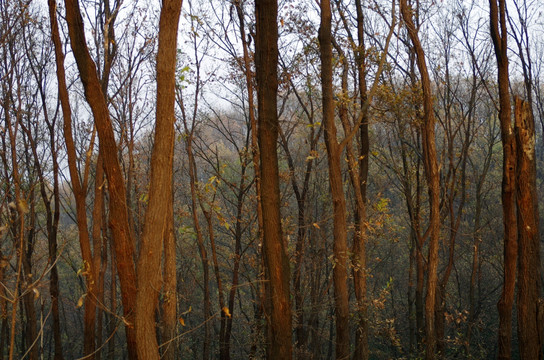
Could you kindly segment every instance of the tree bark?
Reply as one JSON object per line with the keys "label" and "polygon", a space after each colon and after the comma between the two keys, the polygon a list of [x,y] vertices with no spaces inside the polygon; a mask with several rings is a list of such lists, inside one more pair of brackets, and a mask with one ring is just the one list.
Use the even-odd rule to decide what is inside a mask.
{"label": "tree bark", "polygon": [[498,66],[499,116],[503,154],[503,169],[501,194],[503,211],[504,241],[504,264],[503,287],[500,299],[497,305],[499,314],[498,359],[510,359],[511,355],[512,320],[512,309],[514,301],[518,251],[517,238],[516,191],[516,152],[514,132],[512,128],[507,49],[506,5],[504,0],[489,0],[490,6],[490,30]]}
{"label": "tree bark", "polygon": [[349,298],[347,282],[348,249],[347,244],[346,204],[343,187],[341,168],[341,149],[337,140],[337,133],[334,116],[333,88],[332,79],[332,61],[331,8],[329,0],[321,0],[321,23],[318,36],[320,45],[321,73],[323,117],[329,172],[329,181],[333,204],[333,235],[334,239],[333,246],[333,270],[336,328],[336,359],[348,359],[350,355],[349,324]]}
{"label": "tree bark", "polygon": [[435,314],[437,285],[438,281],[437,273],[438,263],[438,250],[440,231],[440,181],[437,160],[435,137],[435,121],[430,79],[427,68],[424,51],[412,18],[412,11],[405,0],[400,0],[400,6],[402,15],[417,57],[417,64],[420,74],[423,93],[423,106],[424,112],[422,137],[424,166],[428,187],[430,211],[429,225],[430,229],[430,236],[427,266],[428,271],[427,282],[427,292],[425,298],[425,317],[426,347],[425,358],[430,360],[435,358],[436,337]]}
{"label": "tree bark", "polygon": [[357,68],[357,75],[359,88],[360,104],[363,112],[362,117],[362,123],[359,131],[358,178],[358,184],[353,184],[356,194],[360,192],[360,198],[357,196],[356,228],[352,246],[352,258],[355,293],[358,304],[358,313],[359,321],[356,333],[354,359],[368,359],[369,355],[368,332],[367,305],[367,281],[368,271],[366,267],[366,251],[367,229],[368,220],[367,215],[367,190],[369,166],[369,152],[370,146],[368,116],[367,111],[364,107],[367,97],[366,63],[365,58],[364,23],[364,18],[361,0],[356,1],[357,29],[358,46],[355,53]]}
{"label": "tree bark", "polygon": [[263,221],[263,251],[265,267],[268,312],[267,317],[270,338],[267,353],[268,359],[291,359],[292,355],[291,331],[292,327],[290,296],[290,271],[286,248],[282,235],[280,214],[279,171],[278,166],[277,143],[279,122],[277,113],[278,71],[278,27],[277,23],[278,5],[276,0],[257,0],[255,4],[256,22],[256,68],[258,91],[258,136],[260,152],[261,186],[261,194]]}
{"label": "tree bark", "polygon": [[[164,240],[164,260],[163,273],[164,280],[163,291],[165,295],[162,307],[162,319],[163,327],[161,337],[164,347],[162,355],[162,360],[172,360],[176,359],[177,341],[174,340],[176,336],[176,325],[178,320],[177,315],[177,288],[176,253],[176,240],[174,232],[174,219],[173,206],[169,206],[168,209],[167,227]],[[173,203],[173,191],[170,195],[172,198],[167,200],[169,204]],[[165,341],[168,344],[164,345]]]}
{"label": "tree bark", "polygon": [[177,49],[177,36],[182,0],[164,0],[162,6],[160,17],[157,62],[157,97],[155,131],[153,148],[151,158],[151,167],[149,191],[149,201],[145,216],[145,221],[137,267],[138,273],[138,286],[135,310],[136,314],[135,320],[137,355],[139,359],[160,359],[156,334],[155,317],[159,291],[161,287],[161,261],[164,238],[168,236],[170,227],[168,223],[170,210],[173,205],[173,159],[175,128],[175,73]]}
{"label": "tree bark", "polygon": [[[91,108],[100,140],[100,150],[104,155],[104,166],[108,184],[108,189],[110,196],[110,227],[112,231],[118,271],[121,287],[121,294],[123,305],[124,318],[126,322],[126,334],[129,356],[132,360],[136,358],[136,340],[134,330],[134,311],[136,296],[136,273],[134,263],[134,250],[133,235],[128,223],[128,211],[126,201],[126,189],[117,157],[117,146],[114,135],[112,124],[106,102],[96,70],[96,66],[91,57],[87,47],[79,5],[77,0],[65,0],[66,14],[71,44],[85,92],[85,97]],[[66,122],[70,113],[65,112],[67,106],[63,104],[63,111]],[[66,104],[68,98],[66,93]]]}
{"label": "tree bark", "polygon": [[516,182],[518,233],[518,252],[519,258],[517,310],[519,347],[521,359],[543,359],[543,301],[541,295],[541,271],[539,226],[538,197],[536,183],[535,132],[535,125],[529,103],[516,96],[515,101],[515,130],[517,157]]}
{"label": "tree bark", "polygon": [[[250,123],[251,139],[251,150],[254,173],[256,199],[257,223],[257,228],[258,244],[262,246],[263,240],[263,218],[261,198],[261,182],[260,159],[258,136],[258,126],[255,111],[255,100],[254,96],[255,92],[254,79],[255,77],[251,69],[250,44],[246,35],[246,27],[244,18],[243,3],[239,0],[235,0],[234,4],[236,8],[239,21],[240,31],[240,39],[242,43],[243,57],[243,68],[248,96],[248,114]],[[259,282],[257,286],[259,295],[255,315],[257,326],[255,326],[254,337],[258,337],[262,329],[262,325],[259,325],[259,320],[261,316],[264,299],[262,295],[262,286]],[[222,311],[222,319],[227,320],[224,316]]]}
{"label": "tree bark", "polygon": [[[188,157],[188,162],[190,182],[191,202],[191,211],[197,240],[197,244],[201,260],[203,273],[203,290],[204,330],[204,338],[202,344],[202,354],[204,360],[209,359],[210,355],[210,329],[209,322],[211,313],[210,304],[209,275],[209,263],[207,251],[205,246],[204,239],[199,220],[197,208],[197,193],[196,184],[197,180],[196,165],[192,148],[194,130],[194,126],[186,135],[185,139],[186,145],[186,150]],[[185,121],[185,125],[187,129],[187,124]],[[228,346],[227,348],[227,355],[228,353]]]}

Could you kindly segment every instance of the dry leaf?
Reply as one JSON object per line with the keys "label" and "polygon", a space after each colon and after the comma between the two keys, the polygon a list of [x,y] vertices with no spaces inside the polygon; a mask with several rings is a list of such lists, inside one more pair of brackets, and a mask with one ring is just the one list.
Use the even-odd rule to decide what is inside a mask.
{"label": "dry leaf", "polygon": [[79,299],[77,303],[76,308],[81,308],[79,307],[83,306],[84,299],[86,295],[87,294],[83,294]]}
{"label": "dry leaf", "polygon": [[35,300],[39,298],[40,294],[39,290],[35,288],[32,289],[34,293],[34,298]]}
{"label": "dry leaf", "polygon": [[231,316],[230,312],[228,308],[228,306],[227,308],[226,306],[222,308],[222,310],[226,316],[230,318]]}

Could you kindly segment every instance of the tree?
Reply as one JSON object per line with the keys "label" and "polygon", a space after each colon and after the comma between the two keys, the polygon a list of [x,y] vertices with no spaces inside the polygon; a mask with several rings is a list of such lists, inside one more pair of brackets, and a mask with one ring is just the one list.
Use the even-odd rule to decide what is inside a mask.
{"label": "tree", "polygon": [[535,125],[529,102],[522,101],[519,97],[515,97],[515,134],[517,158],[516,163],[516,190],[518,233],[518,252],[519,258],[517,310],[519,343],[520,355],[522,359],[543,359],[543,308],[541,276],[539,218],[536,183],[535,138]]}
{"label": "tree", "polygon": [[490,0],[490,28],[498,69],[499,114],[503,155],[503,175],[501,199],[502,197],[504,236],[504,260],[503,289],[498,303],[499,319],[499,346],[498,359],[510,359],[511,353],[511,337],[512,309],[514,301],[518,251],[517,236],[518,229],[516,213],[516,183],[515,179],[516,169],[516,155],[515,138],[511,123],[511,106],[510,101],[507,39],[506,4],[504,0]]}
{"label": "tree", "polygon": [[329,180],[332,197],[334,218],[333,219],[334,228],[333,259],[334,263],[333,271],[336,326],[336,359],[348,359],[350,355],[349,344],[349,299],[347,282],[348,274],[348,257],[347,234],[346,205],[341,174],[341,164],[340,159],[342,150],[337,141],[337,132],[335,122],[333,97],[332,44],[331,23],[332,17],[330,0],[322,0],[321,5],[321,23],[318,36],[320,44],[321,74],[323,117],[325,139],[329,169]]}
{"label": "tree", "polygon": [[286,245],[282,236],[280,214],[279,171],[278,167],[277,144],[279,122],[277,113],[278,69],[278,28],[277,19],[278,5],[276,0],[257,0],[255,4],[256,24],[256,41],[255,54],[258,106],[258,135],[260,155],[261,189],[261,197],[263,220],[263,255],[265,264],[267,321],[270,343],[267,349],[267,357],[271,359],[288,359],[292,357],[290,286],[289,263],[286,251]]}
{"label": "tree", "polygon": [[171,216],[173,204],[173,187],[172,183],[173,169],[174,133],[175,114],[174,110],[175,102],[175,79],[178,23],[181,11],[182,0],[165,0],[162,5],[159,26],[159,38],[157,60],[157,100],[155,129],[151,163],[151,171],[149,189],[149,201],[145,217],[145,222],[137,266],[138,274],[138,288],[135,310],[136,314],[135,323],[137,352],[140,359],[160,359],[155,332],[155,310],[160,288],[161,273],[160,269],[163,245],[164,239],[171,239],[171,225],[167,222],[173,220]]}
{"label": "tree", "polygon": [[427,281],[427,291],[425,299],[425,321],[426,349],[425,356],[427,360],[435,358],[436,335],[435,314],[437,285],[438,251],[440,232],[440,177],[437,160],[435,137],[435,121],[431,85],[425,58],[425,54],[412,18],[412,11],[405,0],[400,0],[400,6],[402,15],[417,57],[417,63],[421,78],[421,83],[423,94],[423,114],[422,137],[424,164],[429,196],[430,216],[429,222],[430,238],[427,265],[428,274]]}

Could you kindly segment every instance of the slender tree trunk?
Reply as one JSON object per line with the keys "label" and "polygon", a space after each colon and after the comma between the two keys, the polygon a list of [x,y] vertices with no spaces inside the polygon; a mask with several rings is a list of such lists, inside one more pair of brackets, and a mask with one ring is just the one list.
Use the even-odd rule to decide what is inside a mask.
{"label": "slender tree trunk", "polygon": [[[255,114],[255,102],[254,95],[255,91],[254,80],[255,76],[251,70],[250,46],[246,33],[246,29],[244,17],[243,4],[241,0],[235,0],[234,4],[236,8],[240,26],[240,38],[242,43],[244,71],[248,96],[248,114],[250,122],[251,134],[251,150],[254,173],[255,189],[256,194],[257,228],[258,243],[260,247],[263,242],[263,215],[261,199],[261,182],[260,159],[258,136],[258,126]],[[256,307],[255,320],[257,324],[261,323],[260,322],[264,299],[261,295],[262,291],[258,291],[258,303]],[[255,328],[255,336],[258,337],[263,327],[258,325]],[[227,320],[222,311],[222,319]],[[259,282],[258,289],[263,289]]]}
{"label": "slender tree trunk", "polygon": [[[356,332],[355,346],[355,350],[353,354],[353,359],[368,359],[368,343],[367,334],[368,328],[366,320],[367,315],[366,302],[366,254],[365,250],[366,232],[366,179],[364,185],[360,178],[362,174],[360,170],[364,170],[364,176],[368,176],[368,163],[362,160],[363,155],[356,157],[351,141],[346,144],[347,163],[355,200],[354,219],[355,217],[355,230],[353,236],[351,260],[354,283],[355,296],[357,300],[357,310],[358,324]],[[345,55],[340,47],[333,43],[340,55],[342,63],[342,71],[341,82],[343,97],[348,97],[348,73],[349,69]],[[351,129],[348,117],[348,109],[345,103],[341,102],[338,106],[338,112],[345,133],[350,133]],[[360,148],[360,152],[366,152],[366,158],[368,155],[368,124],[361,124],[361,129],[360,134],[367,143]],[[363,129],[367,130],[365,135],[361,134]],[[363,121],[367,121],[366,116],[363,114]]]}
{"label": "slender tree trunk", "polygon": [[[168,208],[167,230],[164,241],[164,262],[163,273],[164,280],[163,291],[165,295],[162,307],[162,317],[163,327],[161,335],[163,342],[167,342],[164,348],[161,358],[165,360],[172,360],[176,359],[177,341],[174,340],[176,335],[177,313],[177,288],[176,253],[176,240],[174,232],[174,220],[173,205]],[[168,203],[173,203],[173,193],[170,193],[172,199],[168,199]]]}
{"label": "slender tree trunk", "polygon": [[435,139],[435,121],[430,80],[426,64],[425,55],[418,36],[417,30],[413,22],[411,9],[407,4],[406,0],[400,0],[400,6],[402,15],[417,57],[417,63],[420,74],[423,93],[423,103],[424,113],[422,137],[424,166],[428,187],[430,211],[430,218],[429,222],[430,232],[429,252],[427,262],[428,275],[427,280],[427,290],[425,301],[426,359],[430,360],[435,358],[436,336],[435,316],[436,294],[438,282],[437,272],[438,264],[438,250],[440,231],[440,181],[438,169]]}
{"label": "slender tree trunk", "polygon": [[86,276],[87,292],[85,299],[84,321],[85,325],[84,334],[84,353],[87,355],[93,353],[95,348],[95,315],[96,311],[95,296],[95,283],[92,276],[94,273],[88,226],[85,200],[87,191],[86,178],[81,182],[76,163],[77,158],[74,141],[72,135],[71,112],[69,101],[69,97],[66,85],[64,69],[64,58],[56,17],[56,3],[52,0],[48,0],[50,20],[52,31],[52,37],[55,49],[59,95],[63,112],[64,124],[64,132],[66,147],[68,155],[68,162],[73,191],[76,203],[76,214],[80,246],[85,269],[84,272]]}
{"label": "slender tree trunk", "polygon": [[[115,258],[115,254],[112,243],[109,247],[111,262],[111,273],[110,296],[110,310],[112,314],[117,314],[117,277],[116,270],[117,268]],[[115,321],[112,321],[112,317],[110,317],[108,332],[109,336],[112,336],[108,344],[108,359],[113,360],[116,358],[115,355],[116,343],[115,338],[113,335],[116,331]]]}
{"label": "slender tree trunk", "polygon": [[490,0],[490,28],[498,66],[499,115],[503,153],[503,168],[502,189],[501,193],[503,210],[504,240],[504,264],[503,287],[500,299],[498,303],[499,319],[499,337],[498,342],[499,346],[498,359],[510,359],[511,355],[512,321],[512,309],[514,301],[518,253],[517,236],[516,193],[516,154],[515,139],[511,121],[511,109],[509,87],[508,60],[507,51],[506,5],[504,0]]}
{"label": "slender tree trunk", "polygon": [[476,296],[477,278],[480,260],[479,257],[479,250],[481,241],[480,228],[480,221],[482,205],[481,202],[481,191],[477,190],[476,197],[474,228],[473,249],[470,284],[469,293],[469,311],[467,325],[467,329],[465,347],[465,353],[467,357],[469,357],[473,333],[473,329],[476,324]]}
{"label": "slender tree trunk", "polygon": [[197,210],[197,194],[196,183],[197,179],[196,168],[196,164],[193,153],[192,147],[193,135],[193,130],[190,133],[186,135],[186,149],[188,156],[188,161],[190,180],[190,186],[193,222],[195,229],[197,240],[197,244],[201,260],[203,272],[203,286],[204,292],[203,296],[204,322],[204,334],[202,354],[204,360],[210,359],[210,326],[209,322],[211,313],[210,304],[209,277],[209,264],[208,257],[201,228]]}
{"label": "slender tree trunk", "polygon": [[[224,339],[224,348],[222,358],[226,359],[230,359],[230,341],[232,334],[232,329],[233,321],[232,314],[234,314],[235,296],[238,290],[240,271],[240,267],[242,252],[242,232],[243,202],[245,190],[245,172],[247,168],[247,164],[242,160],[242,166],[236,204],[236,222],[234,232],[235,243],[234,260],[232,278],[232,283],[229,291],[228,300],[228,308],[230,315],[225,318]],[[225,313],[224,308],[222,312]]]}
{"label": "slender tree trunk", "polygon": [[[5,97],[1,103],[4,109],[5,127],[8,131],[9,149],[11,156],[11,164],[4,160],[4,165],[7,169],[11,168],[11,172],[14,191],[12,206],[9,207],[11,212],[12,222],[11,226],[13,235],[16,256],[15,283],[11,296],[10,301],[12,305],[10,323],[10,333],[9,360],[13,359],[15,355],[15,347],[17,315],[17,307],[20,300],[21,287],[23,282],[23,265],[25,254],[25,216],[28,211],[26,202],[22,192],[17,155],[16,138],[20,118],[16,117],[15,124],[12,123],[11,116],[10,100],[7,94],[11,92],[7,88],[6,84],[2,84]],[[24,344],[24,338],[22,338],[22,344]]]}
{"label": "slender tree trunk", "polygon": [[348,249],[347,244],[346,204],[343,187],[341,168],[341,150],[337,140],[337,134],[334,116],[334,111],[332,77],[332,61],[331,8],[329,0],[321,0],[321,23],[319,31],[320,55],[322,67],[321,72],[323,118],[329,170],[329,181],[333,204],[333,235],[334,239],[333,246],[333,253],[334,265],[333,269],[334,291],[336,323],[336,359],[349,359],[350,354],[349,315],[349,298],[347,282]]}
{"label": "slender tree trunk", "polygon": [[[23,297],[23,303],[26,315],[25,324],[26,331],[25,342],[26,347],[25,351],[29,351],[28,356],[30,360],[37,360],[39,347],[37,341],[38,336],[36,310],[34,302],[34,292],[28,291]],[[33,283],[32,259],[33,247],[35,236],[36,223],[35,200],[34,190],[30,190],[29,198],[30,206],[30,210],[28,216],[28,229],[26,235],[25,251],[23,257],[23,272],[25,276],[25,283]]]}
{"label": "slender tree trunk", "polygon": [[483,169],[476,184],[475,205],[473,235],[473,254],[469,293],[469,312],[467,324],[466,345],[465,344],[466,356],[469,358],[474,325],[475,326],[479,311],[477,297],[479,298],[479,294],[477,294],[478,283],[478,279],[480,272],[481,261],[480,258],[480,245],[482,241],[481,230],[481,217],[483,202],[483,187],[488,173],[492,158],[494,142],[492,139],[488,145],[488,152],[484,161]]}
{"label": "slender tree trunk", "polygon": [[292,359],[290,285],[290,271],[286,248],[282,235],[280,213],[279,172],[278,166],[277,143],[279,122],[277,112],[278,70],[278,26],[277,21],[278,5],[276,0],[257,0],[255,4],[256,20],[256,68],[258,91],[258,135],[260,154],[261,184],[261,194],[263,221],[263,251],[265,267],[267,303],[268,307],[267,320],[270,338],[266,356],[270,359]]}
{"label": "slender tree trunk", "polygon": [[145,221],[137,267],[138,273],[138,287],[135,310],[136,314],[135,319],[136,343],[138,359],[160,359],[156,335],[155,316],[159,291],[161,287],[161,260],[163,249],[163,239],[169,235],[170,226],[166,221],[171,220],[169,215],[173,206],[173,158],[175,130],[174,126],[175,120],[175,72],[177,48],[177,36],[182,0],[164,0],[162,6],[160,17],[157,62],[157,98],[154,143],[151,158],[151,169],[149,191],[149,201],[145,216]]}
{"label": "slender tree trunk", "polygon": [[366,261],[367,217],[367,190],[370,148],[368,115],[364,105],[367,100],[367,91],[365,51],[364,32],[364,17],[362,7],[361,0],[355,2],[356,6],[357,22],[357,35],[359,44],[355,53],[357,64],[357,73],[361,108],[364,112],[362,115],[362,122],[359,132],[358,176],[359,184],[354,184],[354,188],[361,194],[357,196],[356,229],[352,247],[353,265],[353,271],[355,294],[358,304],[358,313],[359,321],[356,334],[354,359],[368,359],[369,355],[368,336],[367,301],[367,281],[368,271],[366,267]]}
{"label": "slender tree trunk", "polygon": [[[104,292],[103,285],[103,277],[101,276],[103,243],[102,225],[104,206],[104,187],[105,181],[102,156],[99,152],[96,166],[94,190],[94,200],[92,214],[93,223],[91,232],[93,243],[93,264],[92,269],[93,271],[92,278],[95,282],[94,286],[95,290],[93,295],[96,297],[92,301],[98,304],[104,304],[101,300]],[[94,334],[99,347],[101,346],[102,336],[101,322],[102,312],[100,307],[96,305],[96,334]],[[100,360],[100,350],[94,355],[96,360]]]}
{"label": "slender tree trunk", "polygon": [[519,260],[517,309],[519,346],[521,359],[543,359],[543,354],[544,304],[541,295],[541,271],[539,226],[538,197],[536,183],[535,134],[535,125],[529,103],[516,96],[515,101],[515,130],[517,153],[516,182],[518,218],[518,248]]}
{"label": "slender tree trunk", "polygon": [[[61,333],[59,307],[58,301],[59,293],[58,272],[57,265],[58,247],[57,243],[58,227],[60,216],[59,170],[57,145],[55,137],[55,131],[56,119],[51,124],[48,119],[47,121],[50,138],[50,143],[52,155],[53,171],[53,208],[51,211],[51,203],[47,193],[43,177],[40,182],[40,188],[42,199],[46,204],[47,214],[47,228],[49,259],[51,266],[50,284],[51,308],[53,324],[53,334],[55,354],[54,360],[64,360],[63,355]],[[42,93],[43,108],[46,109],[45,93]]]}

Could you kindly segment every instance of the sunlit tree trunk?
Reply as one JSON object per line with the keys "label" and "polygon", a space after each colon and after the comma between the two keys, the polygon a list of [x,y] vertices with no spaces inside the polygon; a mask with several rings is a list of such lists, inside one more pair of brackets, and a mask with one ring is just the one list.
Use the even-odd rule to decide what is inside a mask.
{"label": "sunlit tree trunk", "polygon": [[149,188],[149,201],[145,216],[145,221],[137,267],[138,273],[138,287],[135,311],[136,345],[139,359],[160,359],[156,335],[155,311],[161,286],[161,263],[163,244],[163,239],[169,235],[170,226],[167,222],[170,218],[170,209],[173,205],[173,157],[175,134],[175,110],[175,75],[177,48],[177,36],[182,0],[164,0],[162,6],[159,24],[159,34],[156,70],[157,70],[157,99],[154,141],[151,159],[151,170]]}
{"label": "sunlit tree trunk", "polygon": [[437,284],[438,250],[440,231],[440,181],[438,169],[435,138],[435,121],[430,78],[427,69],[424,51],[420,42],[418,34],[412,18],[412,11],[405,0],[400,1],[401,12],[410,38],[415,50],[417,63],[420,74],[423,93],[423,102],[424,114],[422,130],[422,136],[424,167],[428,186],[430,213],[429,225],[430,229],[430,237],[427,264],[427,289],[425,300],[426,359],[430,360],[435,358],[436,337],[435,314]]}
{"label": "sunlit tree trunk", "polygon": [[[65,0],[66,18],[68,25],[71,45],[85,92],[86,99],[91,109],[100,140],[100,150],[104,155],[103,161],[108,184],[110,215],[110,227],[112,231],[117,266],[121,287],[124,317],[128,326],[126,326],[126,334],[130,359],[136,358],[136,341],[134,331],[134,311],[136,296],[136,273],[134,263],[134,252],[133,235],[129,226],[125,184],[117,157],[117,146],[107,105],[96,70],[96,66],[91,57],[87,46],[83,26],[83,22],[77,0]],[[69,114],[64,113],[65,120]],[[66,106],[63,105],[63,113]]]}

